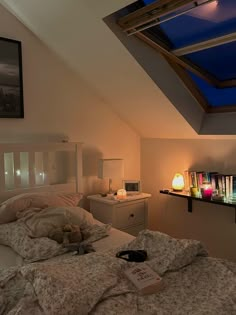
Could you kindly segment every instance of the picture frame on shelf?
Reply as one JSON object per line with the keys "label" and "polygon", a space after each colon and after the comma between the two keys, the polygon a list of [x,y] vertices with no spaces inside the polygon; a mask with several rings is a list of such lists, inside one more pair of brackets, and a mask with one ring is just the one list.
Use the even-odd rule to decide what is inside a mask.
{"label": "picture frame on shelf", "polygon": [[125,189],[127,193],[127,195],[129,195],[140,194],[141,192],[141,181],[139,180],[123,180],[123,189]]}
{"label": "picture frame on shelf", "polygon": [[22,58],[22,49],[20,41],[6,38],[0,37],[0,118],[24,118],[23,90]]}

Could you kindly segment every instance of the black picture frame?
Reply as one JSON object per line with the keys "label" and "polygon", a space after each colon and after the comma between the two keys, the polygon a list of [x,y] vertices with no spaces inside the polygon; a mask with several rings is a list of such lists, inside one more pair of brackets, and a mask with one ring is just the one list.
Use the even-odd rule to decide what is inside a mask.
{"label": "black picture frame", "polygon": [[24,118],[23,90],[22,58],[22,49],[21,42],[16,40],[0,37],[0,118]]}
{"label": "black picture frame", "polygon": [[137,194],[141,193],[141,181],[139,180],[123,180],[123,189],[125,189],[128,195],[129,194]]}

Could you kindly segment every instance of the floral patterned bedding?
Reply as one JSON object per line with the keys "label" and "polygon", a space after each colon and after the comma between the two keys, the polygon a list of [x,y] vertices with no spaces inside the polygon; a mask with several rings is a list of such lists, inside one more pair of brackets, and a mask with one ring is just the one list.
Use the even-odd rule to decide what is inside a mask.
{"label": "floral patterned bedding", "polygon": [[27,209],[27,211],[21,213],[21,218],[16,221],[9,223],[0,225],[0,244],[11,248],[24,259],[24,263],[34,262],[48,259],[66,253],[68,250],[47,236],[53,227],[62,226],[66,224],[74,224],[79,227],[84,238],[84,242],[91,243],[104,237],[108,236],[111,225],[107,224],[100,225],[94,224],[94,220],[91,214],[84,209],[77,207],[50,207],[43,209]]}
{"label": "floral patterned bedding", "polygon": [[148,254],[147,264],[163,278],[163,288],[158,293],[143,296],[138,293],[133,285],[124,275],[124,270],[137,263],[125,261],[115,257],[115,253],[122,248],[102,252],[98,252],[85,255],[66,258],[55,258],[51,261],[32,263],[19,268],[11,268],[0,272],[0,314],[16,315],[41,314],[47,315],[108,314],[127,314],[194,315],[202,314],[227,315],[236,314],[236,264],[209,257],[203,247],[198,241],[190,240],[178,240],[162,233],[143,230],[135,240],[126,245],[121,249],[146,249]]}

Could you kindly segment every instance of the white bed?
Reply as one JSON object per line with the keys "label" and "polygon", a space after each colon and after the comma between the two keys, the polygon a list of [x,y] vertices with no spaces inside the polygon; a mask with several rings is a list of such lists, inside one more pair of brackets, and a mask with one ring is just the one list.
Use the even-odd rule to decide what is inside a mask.
{"label": "white bed", "polygon": [[[25,143],[23,144],[0,144],[0,200],[2,201],[19,194],[31,192],[42,192],[47,191],[58,192],[63,191],[83,193],[82,166],[82,143],[39,143],[37,144]],[[134,237],[116,229],[112,228],[109,236],[100,240],[96,241],[93,245],[96,251],[101,251],[120,246],[127,242],[131,241]],[[8,246],[0,245],[0,268],[5,268],[13,266],[19,266],[23,264],[23,258]],[[97,220],[96,223],[101,224]]]}
{"label": "white bed", "polygon": [[[133,240],[135,237],[122,231],[118,230],[114,228],[111,228],[109,236],[101,239],[93,243],[93,246],[96,251],[97,252],[119,247]],[[24,264],[23,258],[8,246],[0,245],[0,268],[6,268],[14,266],[20,266]]]}
{"label": "white bed", "polygon": [[[0,315],[16,314],[21,315],[52,315],[79,314],[83,315],[124,314],[134,315],[138,314],[209,315],[231,315],[236,314],[236,303],[235,299],[236,285],[236,264],[220,259],[209,257],[203,245],[195,240],[178,240],[159,232],[146,230],[141,231],[136,238],[128,234],[115,229],[94,220],[88,212],[76,206],[67,209],[62,214],[75,214],[75,218],[79,220],[80,227],[84,229],[86,235],[87,224],[93,236],[99,236],[93,244],[96,252],[80,255],[73,255],[61,252],[62,246],[48,237],[39,237],[34,235],[30,238],[24,226],[31,218],[35,219],[38,213],[41,228],[46,228],[45,221],[41,220],[41,215],[52,211],[54,223],[56,219],[53,207],[27,209],[25,214],[14,212],[14,203],[10,202],[10,208],[0,206],[6,210],[6,216],[1,217],[1,207],[0,215],[0,240],[3,244],[10,242],[17,251],[22,243],[27,244],[23,252],[24,261],[8,247],[0,246]],[[36,191],[74,191],[77,197],[82,190],[82,155],[81,144],[65,144],[35,145],[10,145],[0,146],[0,199],[5,200],[10,197],[27,191],[31,192]],[[137,264],[116,257],[117,250],[147,250],[147,260],[143,263],[162,277],[163,285],[161,290],[145,296],[139,293],[130,280],[124,275],[124,271]],[[5,224],[1,221],[7,218],[9,214],[13,215],[14,222]],[[47,247],[49,243],[49,250],[56,250],[50,252],[51,257],[47,256]],[[71,168],[71,161],[75,162],[75,169]],[[72,156],[61,152],[72,152]]]}

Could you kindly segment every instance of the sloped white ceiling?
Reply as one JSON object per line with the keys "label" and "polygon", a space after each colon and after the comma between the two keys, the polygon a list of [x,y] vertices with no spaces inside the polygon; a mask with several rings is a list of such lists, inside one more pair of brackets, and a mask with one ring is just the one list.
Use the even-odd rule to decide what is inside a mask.
{"label": "sloped white ceiling", "polygon": [[48,46],[54,51],[72,68],[78,72],[96,91],[100,97],[142,137],[149,138],[201,138],[188,123],[148,75],[104,22],[103,18],[134,1],[128,0],[118,0],[114,1],[108,0],[0,0],[0,2]]}

